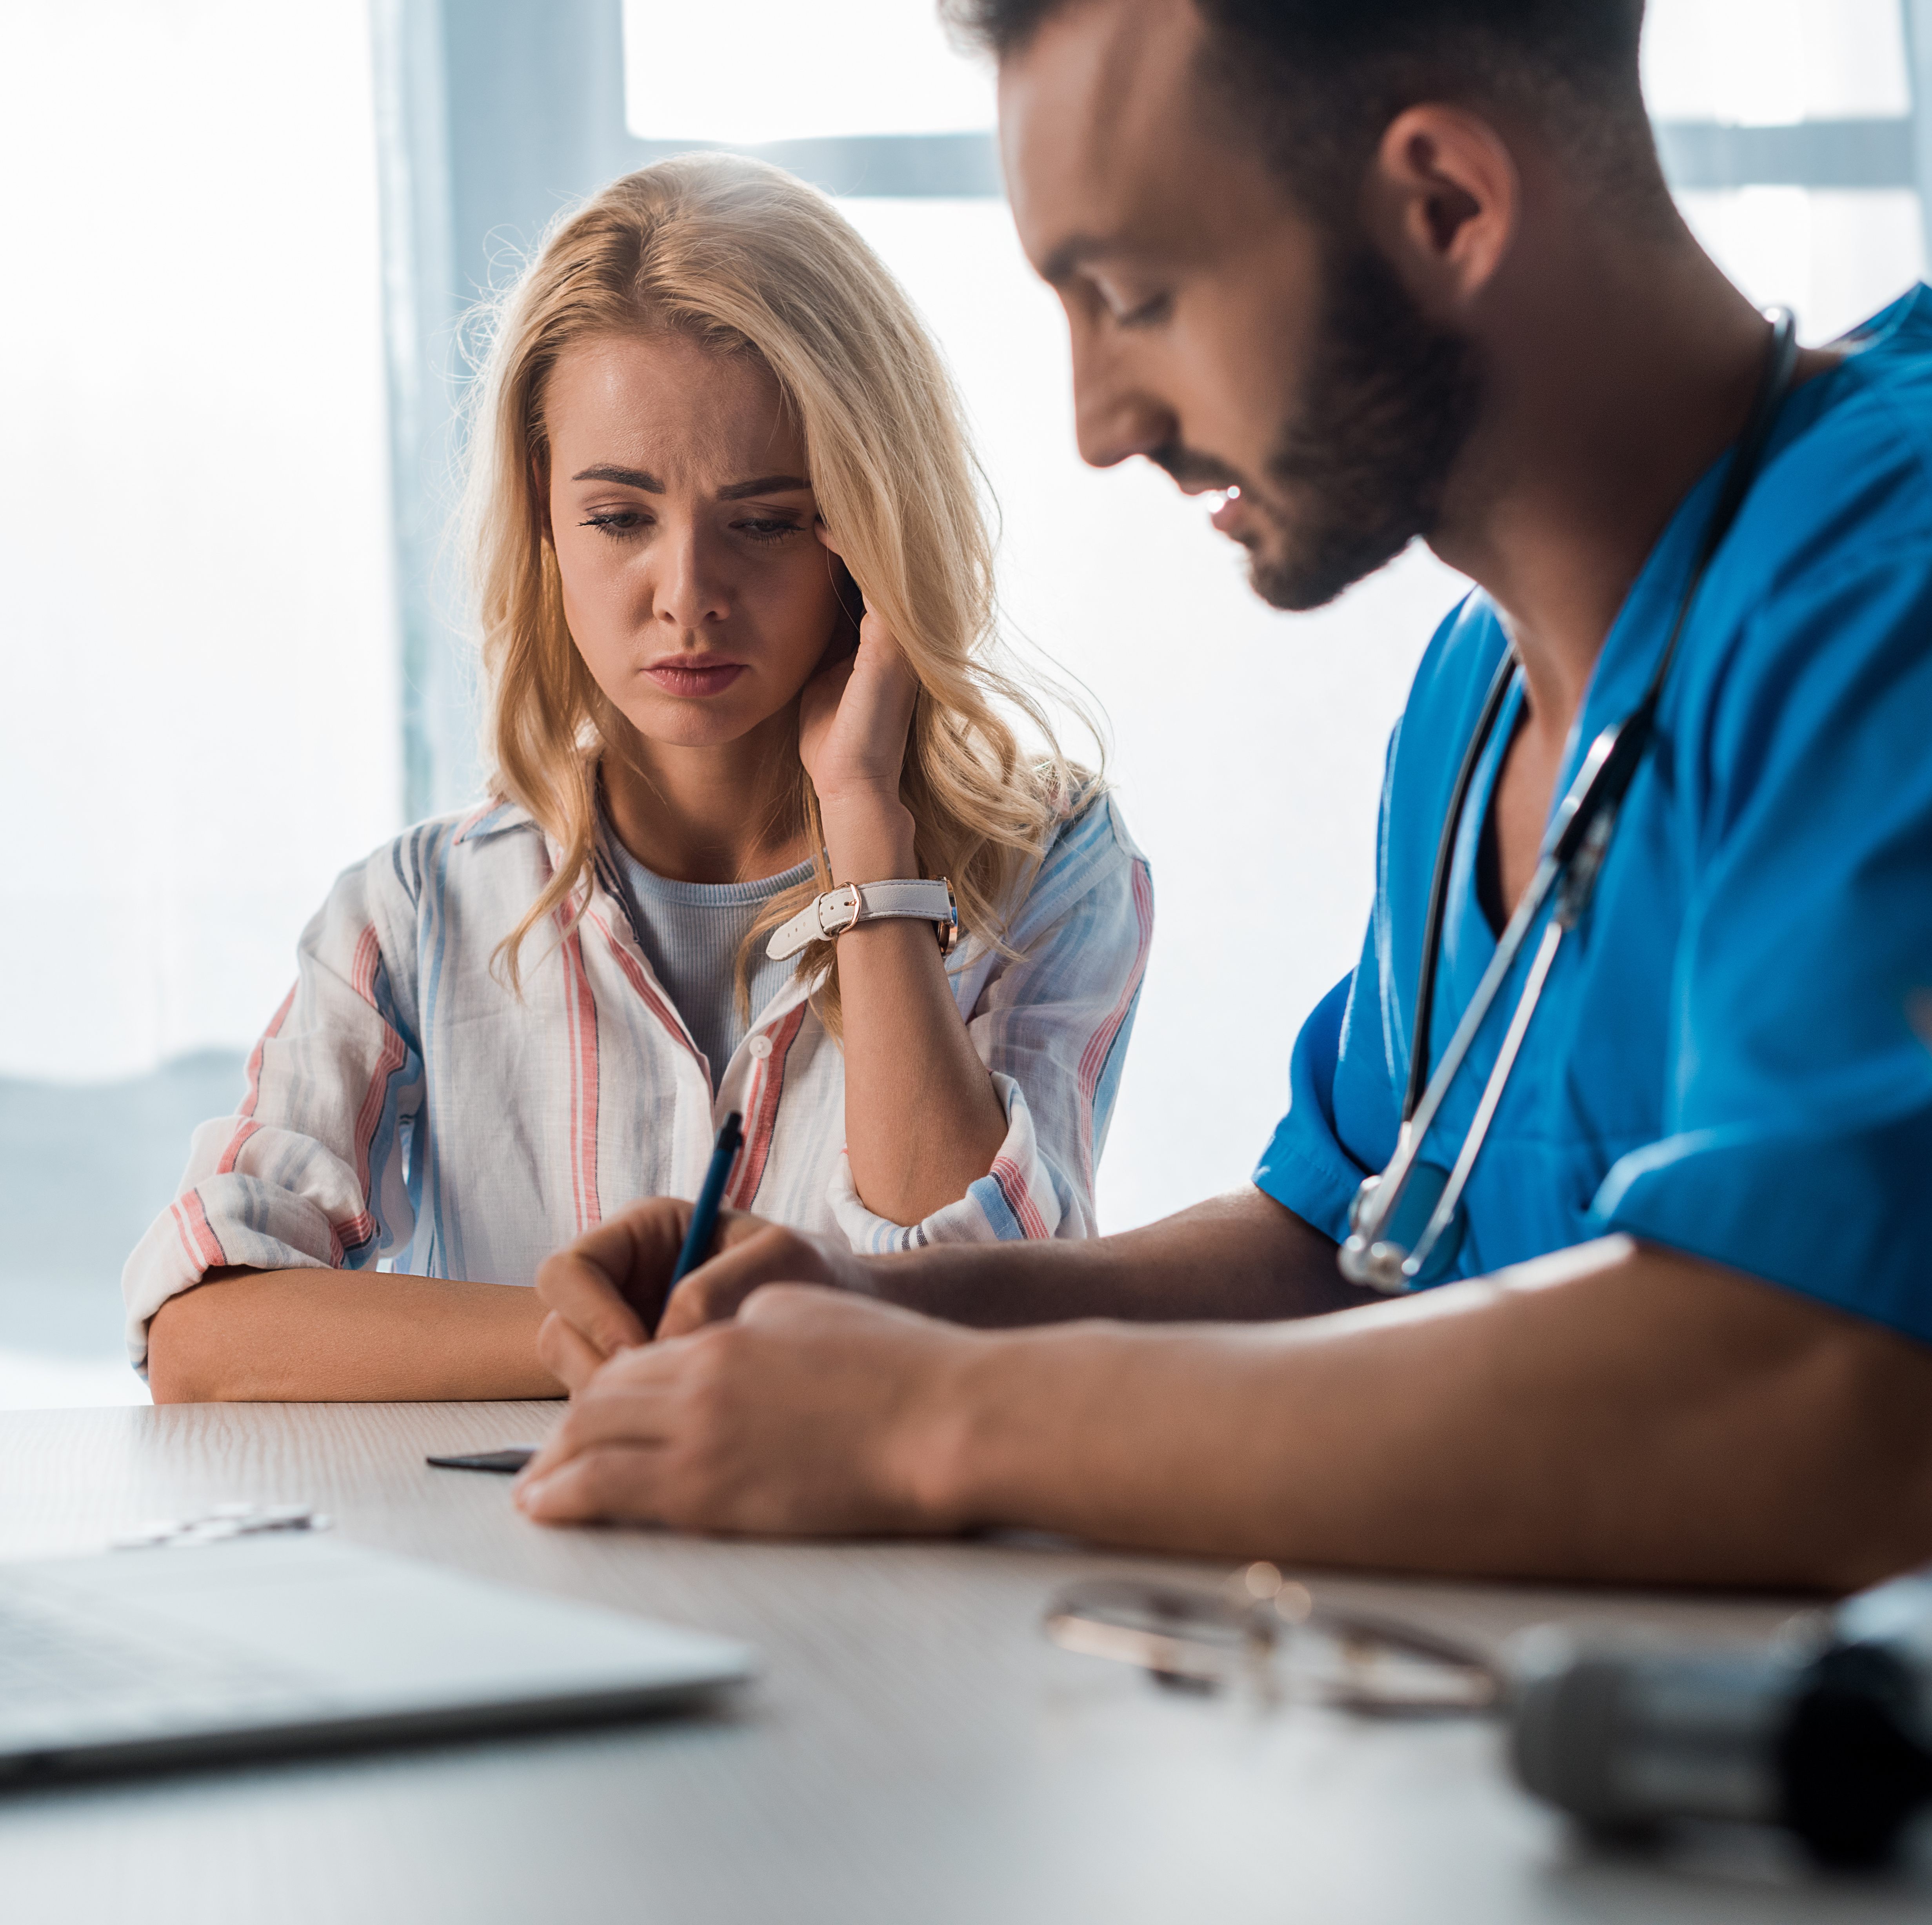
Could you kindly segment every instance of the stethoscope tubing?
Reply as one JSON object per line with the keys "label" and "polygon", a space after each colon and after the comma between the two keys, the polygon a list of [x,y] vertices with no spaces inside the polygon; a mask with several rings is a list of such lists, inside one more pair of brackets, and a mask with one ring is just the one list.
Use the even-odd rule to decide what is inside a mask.
{"label": "stethoscope tubing", "polygon": [[[1790,388],[1797,355],[1795,318],[1789,310],[1775,310],[1770,354],[1760,388],[1663,649],[1642,699],[1623,720],[1600,733],[1552,819],[1532,882],[1516,906],[1438,1063],[1429,1065],[1434,990],[1446,919],[1448,882],[1468,793],[1520,667],[1512,648],[1498,664],[1456,775],[1437,850],[1427,906],[1408,1075],[1396,1149],[1383,1173],[1361,1186],[1342,1262],[1350,1279],[1394,1291],[1414,1286],[1455,1216],[1563,938],[1588,907],[1624,798],[1650,743],[1663,687],[1702,580],[1756,478],[1772,430]],[[1431,1127],[1553,890],[1558,901],[1520,994],[1498,1056],[1442,1191],[1414,1246],[1398,1254],[1381,1237],[1400,1204]]]}
{"label": "stethoscope tubing", "polygon": [[1412,1166],[1462,1065],[1483,1026],[1558,877],[1558,867],[1552,855],[1545,854],[1510,919],[1412,1117],[1404,1119],[1395,1155],[1382,1177],[1382,1185],[1391,1192],[1380,1213],[1384,1218],[1398,1201]]}
{"label": "stethoscope tubing", "polygon": [[1554,916],[1546,924],[1497,1057],[1447,1183],[1422,1233],[1402,1266],[1406,1279],[1412,1282],[1421,1276],[1438,1242],[1452,1222],[1480,1150],[1568,925]]}
{"label": "stethoscope tubing", "polygon": [[1446,920],[1448,888],[1453,863],[1453,848],[1476,773],[1517,674],[1514,650],[1506,649],[1494,673],[1453,786],[1433,868],[1426,916],[1424,951],[1420,970],[1408,1080],[1402,1111],[1404,1128],[1422,1106],[1430,1077],[1430,1047],[1436,979],[1441,951],[1440,934]]}

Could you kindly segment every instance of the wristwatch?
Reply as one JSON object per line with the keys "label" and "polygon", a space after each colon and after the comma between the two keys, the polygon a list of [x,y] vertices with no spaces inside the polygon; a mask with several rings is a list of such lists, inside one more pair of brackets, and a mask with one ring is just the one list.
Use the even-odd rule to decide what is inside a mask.
{"label": "wristwatch", "polygon": [[934,925],[942,956],[952,955],[958,943],[958,922],[956,904],[949,880],[940,879],[890,880],[863,884],[847,884],[823,894],[774,931],[767,945],[767,956],[781,961],[796,954],[815,939],[833,940],[861,922],[891,918],[929,921]]}

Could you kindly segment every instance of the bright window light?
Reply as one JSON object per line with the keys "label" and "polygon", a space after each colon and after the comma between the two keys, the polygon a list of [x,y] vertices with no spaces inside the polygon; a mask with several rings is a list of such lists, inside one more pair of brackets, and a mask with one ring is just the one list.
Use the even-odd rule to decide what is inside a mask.
{"label": "bright window light", "polygon": [[1708,119],[1743,125],[1789,124],[1806,120],[1902,116],[1910,112],[1909,88],[1898,0],[1652,0],[1646,12],[1643,52],[1644,90],[1652,115],[1665,120]]}
{"label": "bright window light", "polygon": [[943,32],[930,0],[841,0],[806,7],[791,0],[739,0],[727,10],[673,0],[625,0],[623,9],[626,115],[630,132],[638,139],[701,141],[746,145],[794,139],[859,135],[938,133],[990,129],[995,122],[993,76],[987,64],[954,50]]}

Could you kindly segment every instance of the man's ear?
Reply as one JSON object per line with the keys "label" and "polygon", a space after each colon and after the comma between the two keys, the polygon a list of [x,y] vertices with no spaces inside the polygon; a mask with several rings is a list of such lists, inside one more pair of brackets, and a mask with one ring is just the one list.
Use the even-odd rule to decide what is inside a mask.
{"label": "man's ear", "polygon": [[1509,146],[1491,122],[1465,109],[1432,103],[1408,108],[1386,129],[1364,186],[1363,209],[1370,233],[1426,310],[1436,319],[1448,321],[1473,304],[1490,283],[1513,243],[1522,214],[1522,181]]}

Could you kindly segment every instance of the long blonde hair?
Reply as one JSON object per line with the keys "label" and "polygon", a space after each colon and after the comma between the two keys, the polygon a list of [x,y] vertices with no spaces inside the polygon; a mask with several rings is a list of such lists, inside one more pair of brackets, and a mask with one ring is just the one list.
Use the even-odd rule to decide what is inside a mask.
{"label": "long blonde hair", "polygon": [[[514,985],[522,943],[546,917],[568,924],[581,907],[596,850],[596,758],[619,741],[622,721],[592,678],[569,634],[540,493],[549,463],[543,402],[550,373],[568,349],[590,338],[674,331],[719,352],[756,354],[770,370],[803,434],[811,484],[847,563],[897,640],[920,685],[901,786],[922,874],[951,878],[963,926],[1004,949],[1006,922],[1060,819],[1097,784],[1065,760],[1040,700],[995,664],[992,552],[962,412],[945,365],[904,292],[863,240],[822,194],[776,168],[744,157],[700,154],[670,158],[617,180],[559,221],[498,308],[472,403],[466,512],[488,697],[486,745],[495,792],[524,806],[562,851],[550,878],[502,949]],[[742,997],[751,942],[830,886],[816,796],[801,765],[797,790],[815,877],[768,904],[738,961]],[[802,959],[829,1026],[839,1027],[835,946],[815,941]],[[1044,748],[1024,751],[1002,703],[1031,724]]]}

